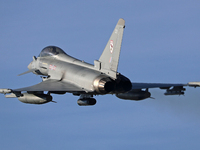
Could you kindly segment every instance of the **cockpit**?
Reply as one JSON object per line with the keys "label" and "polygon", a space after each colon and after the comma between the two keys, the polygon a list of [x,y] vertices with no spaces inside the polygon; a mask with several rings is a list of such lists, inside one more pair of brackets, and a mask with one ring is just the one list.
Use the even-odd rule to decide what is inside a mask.
{"label": "cockpit", "polygon": [[53,56],[60,54],[66,54],[63,50],[58,47],[54,46],[47,46],[49,47],[45,47],[41,52],[38,57],[42,57]]}

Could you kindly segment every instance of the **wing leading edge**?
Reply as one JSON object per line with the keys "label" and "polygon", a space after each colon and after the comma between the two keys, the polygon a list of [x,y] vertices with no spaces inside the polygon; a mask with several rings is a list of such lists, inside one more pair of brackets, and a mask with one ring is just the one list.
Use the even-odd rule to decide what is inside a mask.
{"label": "wing leading edge", "polygon": [[17,92],[26,91],[31,91],[29,92],[33,91],[37,92],[42,91],[59,91],[72,92],[76,92],[85,91],[79,87],[74,85],[74,84],[69,83],[57,80],[50,79],[48,80],[47,80],[35,85],[23,88],[16,89],[12,90]]}

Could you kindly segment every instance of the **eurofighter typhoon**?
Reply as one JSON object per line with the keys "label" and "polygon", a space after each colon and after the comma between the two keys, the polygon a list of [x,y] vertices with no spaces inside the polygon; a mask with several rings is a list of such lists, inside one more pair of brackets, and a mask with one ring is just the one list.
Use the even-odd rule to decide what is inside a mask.
{"label": "eurofighter typhoon", "polygon": [[120,53],[123,33],[125,26],[125,21],[120,18],[102,54],[98,60],[94,60],[94,65],[81,61],[75,58],[70,56],[64,52],[61,48],[54,46],[49,46],[44,48],[36,59],[35,55],[32,62],[28,66],[29,71],[23,73],[19,75],[21,75],[32,72],[37,75],[41,75],[43,80],[41,83],[31,86],[23,88],[15,89],[0,89],[0,93],[4,93],[6,98],[18,98],[21,102],[33,104],[42,104],[54,101],[51,94],[65,94],[66,92],[71,93],[76,96],[80,96],[77,102],[79,106],[87,106],[96,104],[96,100],[93,96],[100,95],[113,94],[117,97],[121,99],[130,100],[142,100],[151,97],[151,93],[147,90],[150,88],[158,88],[166,90],[165,95],[183,95],[185,90],[184,86],[199,86],[199,82],[195,82],[188,84],[167,84],[157,83],[159,84],[151,83],[136,83],[132,82],[126,77],[117,71],[118,67]]}

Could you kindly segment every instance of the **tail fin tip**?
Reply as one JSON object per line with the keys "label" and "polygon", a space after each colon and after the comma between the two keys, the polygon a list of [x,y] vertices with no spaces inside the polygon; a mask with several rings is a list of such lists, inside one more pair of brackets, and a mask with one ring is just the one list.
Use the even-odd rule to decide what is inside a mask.
{"label": "tail fin tip", "polygon": [[122,18],[120,18],[117,24],[120,25],[125,26],[125,20]]}

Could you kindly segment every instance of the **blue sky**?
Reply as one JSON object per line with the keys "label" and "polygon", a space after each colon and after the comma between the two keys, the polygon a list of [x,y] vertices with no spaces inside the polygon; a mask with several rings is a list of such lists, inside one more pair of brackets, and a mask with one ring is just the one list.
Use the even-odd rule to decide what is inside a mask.
{"label": "blue sky", "polygon": [[[70,55],[90,63],[99,58],[119,18],[124,18],[126,22],[126,27],[124,33],[119,67],[118,71],[125,75],[135,82],[182,83],[186,83],[190,81],[200,81],[200,74],[199,67],[200,61],[199,57],[200,53],[200,1],[196,0],[174,0],[160,1],[156,0],[148,1],[141,0],[109,1],[105,0],[97,1],[69,1],[59,0],[50,2],[46,0],[36,1],[29,1],[21,0],[19,1],[10,0],[6,1],[0,1],[0,58],[1,68],[0,88],[17,88],[35,84],[41,81],[41,77],[31,74],[18,77],[17,74],[21,73],[27,70],[27,66],[32,60],[32,56],[37,56],[43,48],[49,45],[55,45],[61,47],[64,51]],[[6,99],[2,94],[0,100],[0,148],[8,150],[15,149],[27,149],[31,150],[40,149],[121,149],[148,149],[152,150],[159,149],[165,150],[172,149],[180,149],[184,150],[200,148],[200,130],[199,132],[200,121],[199,117],[200,113],[200,88],[193,88],[187,87],[185,96],[163,96],[164,91],[157,89],[149,90],[156,99],[149,99],[137,102],[133,101],[120,100],[113,95],[103,96],[96,96],[97,104],[92,107],[79,107],[76,103],[78,98],[70,94],[62,95],[54,95],[54,100],[59,103],[49,103],[42,105],[28,105],[20,102],[16,99]]]}

